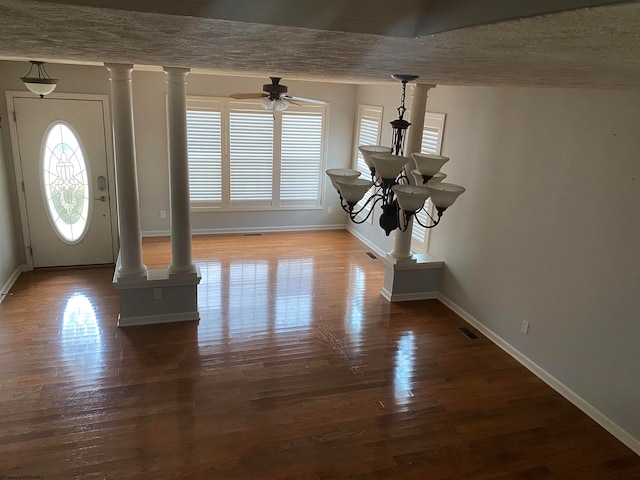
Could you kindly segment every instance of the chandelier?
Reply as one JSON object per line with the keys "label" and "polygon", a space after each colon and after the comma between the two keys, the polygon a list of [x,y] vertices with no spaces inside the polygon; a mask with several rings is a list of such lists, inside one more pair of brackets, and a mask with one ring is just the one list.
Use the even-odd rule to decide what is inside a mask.
{"label": "chandelier", "polygon": [[[45,63],[40,61],[30,61],[31,66],[30,69],[25,76],[21,78],[25,86],[32,92],[38,95],[42,98],[55,90],[58,80],[50,77],[45,68]],[[37,76],[30,76],[35,67]]]}
{"label": "chandelier", "polygon": [[[441,182],[447,176],[439,171],[449,158],[443,156],[419,153],[413,153],[410,158],[404,156],[404,144],[408,127],[412,124],[404,119],[405,108],[406,84],[419,77],[411,75],[391,75],[395,79],[401,81],[402,85],[401,103],[397,110],[399,118],[391,122],[393,133],[391,147],[375,145],[366,145],[357,147],[370,171],[371,180],[360,178],[361,171],[349,169],[331,169],[326,172],[339,195],[342,209],[348,213],[351,221],[357,224],[363,223],[370,218],[376,205],[380,203],[382,212],[379,218],[379,223],[388,237],[396,228],[406,232],[413,217],[423,228],[433,228],[438,224],[445,210],[450,207],[465,189],[458,185]],[[406,167],[409,162],[414,162],[417,168],[412,170],[416,185],[413,185],[406,173]],[[426,204],[428,198],[434,206],[437,214],[436,218],[429,213]],[[362,198],[372,189],[374,190],[364,203],[358,206]],[[423,224],[417,214],[424,211],[427,221]]]}

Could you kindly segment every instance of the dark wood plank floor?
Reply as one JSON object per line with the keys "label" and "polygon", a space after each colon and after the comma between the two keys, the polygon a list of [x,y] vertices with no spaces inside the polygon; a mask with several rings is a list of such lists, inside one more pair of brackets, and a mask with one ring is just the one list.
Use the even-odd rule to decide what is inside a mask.
{"label": "dark wood plank floor", "polygon": [[[640,479],[640,458],[485,338],[470,341],[456,329],[465,323],[436,300],[389,305],[379,294],[383,279],[383,261],[366,256],[366,247],[344,231],[257,235],[194,237],[194,258],[204,274],[199,294],[202,321],[195,323],[117,329],[118,304],[111,280],[112,268],[48,270],[23,273],[0,310],[0,478],[37,475],[45,479],[324,479],[341,478],[486,479]],[[169,243],[163,238],[144,242],[145,263],[153,269],[169,264]]]}

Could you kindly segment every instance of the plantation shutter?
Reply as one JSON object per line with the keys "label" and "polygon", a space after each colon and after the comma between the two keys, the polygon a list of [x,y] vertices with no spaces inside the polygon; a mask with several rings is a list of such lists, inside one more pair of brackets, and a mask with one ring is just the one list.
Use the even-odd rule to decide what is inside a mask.
{"label": "plantation shutter", "polygon": [[211,203],[220,204],[222,200],[222,148],[221,113],[218,107],[218,110],[187,109],[187,126],[188,164],[190,199],[192,203]]}
{"label": "plantation shutter", "polygon": [[272,199],[274,120],[273,113],[268,111],[244,110],[231,108],[229,115],[230,180],[230,204],[241,202],[257,205],[271,205]]}
{"label": "plantation shutter", "polygon": [[[370,169],[364,161],[362,154],[357,147],[363,145],[379,145],[380,141],[383,107],[369,106],[359,106],[357,141],[355,150],[356,158],[356,169],[361,172],[360,178],[371,180],[371,176]],[[355,208],[359,210],[373,194],[373,189],[369,189]],[[370,211],[370,204],[362,213],[365,215]]]}
{"label": "plantation shutter", "polygon": [[[433,154],[440,155],[442,140],[442,135],[444,127],[445,114],[427,112],[425,116],[424,128],[421,145],[421,153]],[[423,252],[426,250],[425,240],[426,238],[426,229],[414,221],[412,235],[412,246],[414,251]],[[424,208],[416,214],[418,218],[423,224],[428,224],[427,212],[432,210],[430,201],[428,199]]]}
{"label": "plantation shutter", "polygon": [[282,115],[281,157],[280,170],[280,200],[282,205],[290,204],[301,205],[318,205],[320,201],[320,191],[321,179],[323,118],[322,111],[313,112],[286,110]]}

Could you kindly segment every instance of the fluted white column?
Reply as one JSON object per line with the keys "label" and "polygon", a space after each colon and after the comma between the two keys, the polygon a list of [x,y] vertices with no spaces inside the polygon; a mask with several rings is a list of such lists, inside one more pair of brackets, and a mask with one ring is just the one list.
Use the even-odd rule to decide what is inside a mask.
{"label": "fluted white column", "polygon": [[[411,157],[411,154],[420,152],[424,127],[424,120],[426,112],[426,107],[428,91],[436,86],[432,84],[417,84],[410,87],[411,98],[410,105],[410,116],[409,121],[411,125],[408,129],[404,152],[405,157]],[[403,233],[400,229],[395,229],[394,245],[391,256],[397,260],[406,259],[411,257],[411,248],[413,219],[412,217],[407,228]],[[415,163],[412,159],[405,167],[411,184],[414,181],[410,172],[415,168]]]}
{"label": "fluted white column", "polygon": [[192,262],[192,251],[189,190],[186,103],[186,77],[191,69],[187,68],[163,67],[167,75],[168,93],[169,162],[170,166],[171,234],[172,262],[169,268],[169,273],[195,273],[196,269]]}
{"label": "fluted white column", "polygon": [[132,64],[124,64],[104,63],[110,74],[110,85],[116,171],[120,249],[120,261],[117,273],[119,277],[138,276],[146,274],[147,269],[142,260],[141,231],[139,217],[139,200],[136,161],[132,95]]}

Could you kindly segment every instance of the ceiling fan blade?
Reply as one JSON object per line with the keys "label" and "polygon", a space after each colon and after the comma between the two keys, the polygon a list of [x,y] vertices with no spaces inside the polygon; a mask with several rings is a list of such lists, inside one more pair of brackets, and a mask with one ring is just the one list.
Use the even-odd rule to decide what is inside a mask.
{"label": "ceiling fan blade", "polygon": [[283,95],[283,99],[284,98],[288,101],[292,100],[302,102],[323,105],[327,103],[326,101],[318,100],[295,96]]}
{"label": "ceiling fan blade", "polygon": [[296,101],[295,101],[288,97],[286,97],[282,99],[285,100],[289,103],[293,105],[300,106],[304,106]]}
{"label": "ceiling fan blade", "polygon": [[267,97],[269,95],[265,93],[234,93],[230,95],[230,97],[236,99],[250,99]]}

